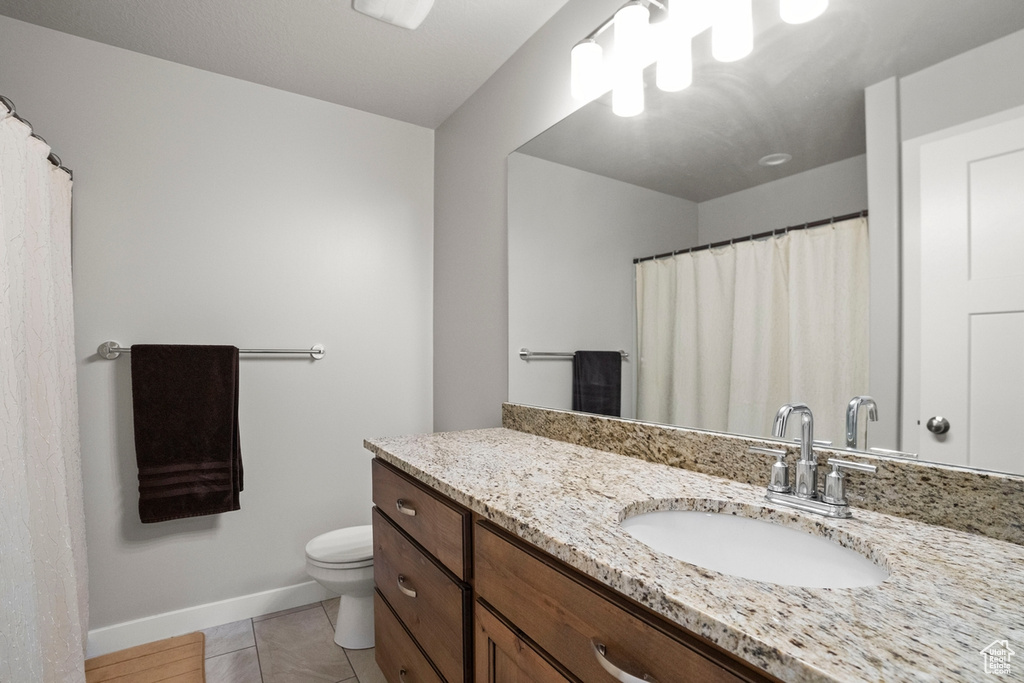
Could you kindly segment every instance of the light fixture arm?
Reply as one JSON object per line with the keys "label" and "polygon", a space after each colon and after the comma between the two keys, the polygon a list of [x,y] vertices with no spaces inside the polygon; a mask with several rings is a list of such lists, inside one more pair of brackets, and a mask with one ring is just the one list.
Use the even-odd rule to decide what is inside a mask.
{"label": "light fixture arm", "polygon": [[614,14],[583,39],[584,40],[594,40],[612,26],[614,21]]}
{"label": "light fixture arm", "polygon": [[[594,40],[602,34],[614,24],[615,12],[611,16],[584,38],[582,42],[586,40]],[[625,3],[623,7],[634,2],[638,2],[643,5],[649,8],[654,7],[663,12],[667,12],[667,5],[658,0],[630,0],[630,2]]]}

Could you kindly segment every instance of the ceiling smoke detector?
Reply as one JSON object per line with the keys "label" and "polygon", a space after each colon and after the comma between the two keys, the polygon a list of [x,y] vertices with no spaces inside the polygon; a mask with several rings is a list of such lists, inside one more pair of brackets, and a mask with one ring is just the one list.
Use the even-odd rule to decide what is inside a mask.
{"label": "ceiling smoke detector", "polygon": [[353,9],[379,20],[407,29],[416,29],[421,23],[432,8],[434,0],[353,0]]}

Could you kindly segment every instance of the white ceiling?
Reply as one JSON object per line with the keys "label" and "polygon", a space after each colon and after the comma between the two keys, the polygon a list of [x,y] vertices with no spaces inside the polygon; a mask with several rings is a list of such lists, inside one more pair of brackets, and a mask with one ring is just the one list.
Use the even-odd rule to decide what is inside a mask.
{"label": "white ceiling", "polygon": [[[520,148],[520,152],[697,202],[705,201],[865,153],[864,88],[887,78],[906,75],[1024,28],[1024,0],[832,0],[826,13],[809,24],[792,26],[779,22],[776,2],[758,0],[755,4],[755,51],[741,61],[725,64],[712,60],[708,32],[694,39],[695,84],[680,93],[663,93],[654,86],[654,68],[647,69],[647,111],[634,118],[619,118],[610,112],[610,94],[585,106]],[[768,169],[757,164],[758,158],[777,151],[792,154],[792,162]]]}
{"label": "white ceiling", "polygon": [[435,129],[493,74],[524,42],[569,0],[438,0],[418,30],[410,31],[387,24],[354,11],[351,0],[0,0],[0,14],[121,48]]}

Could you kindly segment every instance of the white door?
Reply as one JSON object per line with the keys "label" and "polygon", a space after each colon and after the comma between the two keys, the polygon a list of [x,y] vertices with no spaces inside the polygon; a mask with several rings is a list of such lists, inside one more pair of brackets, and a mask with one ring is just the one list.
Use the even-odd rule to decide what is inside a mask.
{"label": "white door", "polygon": [[[920,251],[920,390],[916,414],[907,415],[905,424],[916,430],[917,448],[922,459],[1024,474],[1024,233],[1024,115],[1017,113],[1013,118],[993,119],[919,145],[919,237],[915,245]],[[942,417],[948,424],[948,432],[939,435],[929,429],[929,419]],[[945,425],[936,419],[932,429],[940,429]]]}

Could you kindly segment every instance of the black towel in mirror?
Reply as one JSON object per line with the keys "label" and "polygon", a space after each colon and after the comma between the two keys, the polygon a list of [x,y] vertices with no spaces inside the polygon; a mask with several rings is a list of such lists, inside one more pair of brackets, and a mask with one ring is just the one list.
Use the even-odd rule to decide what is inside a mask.
{"label": "black towel in mirror", "polygon": [[576,411],[619,417],[621,410],[621,365],[622,359],[620,351],[576,351],[573,360],[573,386],[572,409]]}
{"label": "black towel in mirror", "polygon": [[143,524],[239,510],[239,494],[243,484],[238,424],[238,349],[231,346],[135,345],[130,348],[136,457],[139,473],[139,514]]}

